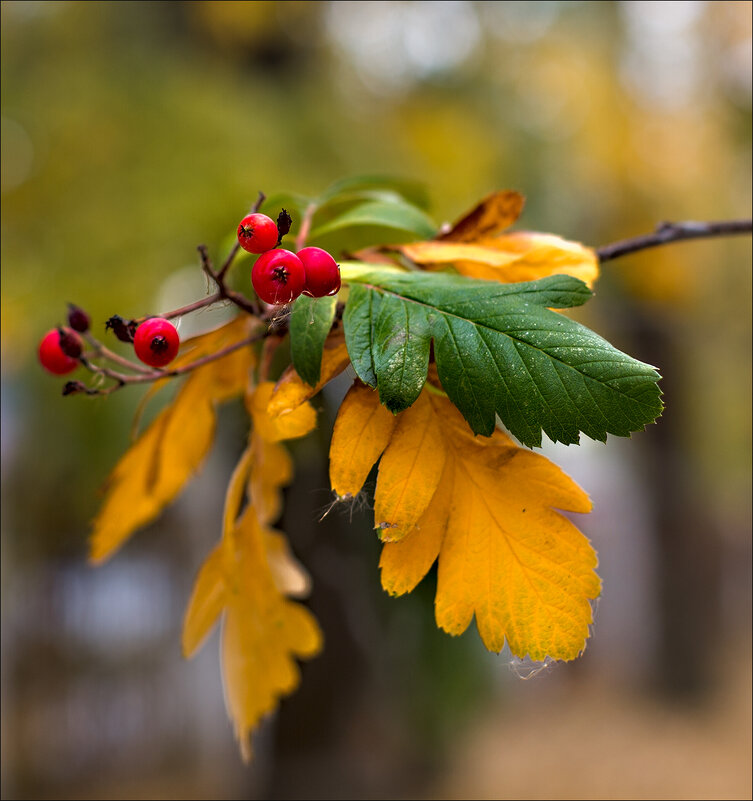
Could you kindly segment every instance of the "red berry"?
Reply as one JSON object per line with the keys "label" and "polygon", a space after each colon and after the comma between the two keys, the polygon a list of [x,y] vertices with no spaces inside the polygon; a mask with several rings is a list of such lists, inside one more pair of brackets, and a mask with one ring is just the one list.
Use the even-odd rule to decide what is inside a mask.
{"label": "red berry", "polygon": [[341,282],[339,267],[332,256],[325,250],[315,247],[306,247],[296,254],[304,265],[305,273],[305,286],[303,293],[312,297],[322,297],[336,294],[340,290]]}
{"label": "red berry", "polygon": [[258,254],[263,253],[277,246],[279,235],[278,228],[272,219],[262,213],[252,213],[243,218],[238,227],[237,235],[240,246],[248,252]]}
{"label": "red berry", "polygon": [[[79,364],[78,360],[66,354],[62,349],[60,344],[61,336],[59,329],[53,329],[46,333],[40,343],[38,353],[40,362],[45,369],[54,375],[64,375],[74,370]],[[75,341],[81,347],[81,341],[77,334],[69,328],[61,329],[65,338],[69,344]]]}
{"label": "red berry", "polygon": [[289,303],[301,294],[304,286],[305,276],[304,266],[296,254],[284,249],[277,248],[263,253],[257,260],[252,270],[252,283],[257,294],[261,300],[274,305]]}
{"label": "red berry", "polygon": [[163,367],[173,360],[177,354],[180,343],[178,332],[174,326],[166,319],[156,317],[145,320],[136,330],[134,338],[134,349],[137,357],[146,364],[153,367]]}

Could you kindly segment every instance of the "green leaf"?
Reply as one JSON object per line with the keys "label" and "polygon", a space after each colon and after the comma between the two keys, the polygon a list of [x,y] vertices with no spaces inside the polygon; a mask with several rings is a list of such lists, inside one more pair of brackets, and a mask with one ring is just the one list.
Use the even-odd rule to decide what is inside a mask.
{"label": "green leaf", "polygon": [[300,376],[308,385],[315,386],[319,380],[324,343],[334,320],[336,305],[336,296],[316,298],[301,295],[294,304],[289,325],[292,363]]}
{"label": "green leaf", "polygon": [[410,203],[423,209],[428,207],[428,198],[422,185],[416,182],[392,176],[381,175],[364,175],[350,177],[336,181],[325,190],[318,199],[319,206],[334,200],[339,200],[341,196],[363,193],[385,191],[396,193]]}
{"label": "green leaf", "polygon": [[596,440],[605,440],[608,433],[625,437],[654,420],[662,412],[657,370],[619,351],[591,330],[550,309],[576,306],[586,302],[592,293],[580,280],[559,274],[533,282],[506,284],[435,273],[402,274],[354,269],[350,272],[351,294],[343,320],[347,347],[356,372],[363,381],[379,388],[381,401],[395,414],[411,405],[425,383],[431,339],[441,384],[476,434],[491,435],[497,413],[511,433],[527,446],[540,446],[543,432],[556,442],[577,443],[581,432]]}
{"label": "green leaf", "polygon": [[[409,238],[430,239],[436,234],[437,227],[425,213],[413,205],[403,202],[370,201],[358,205],[349,209],[339,216],[320,225],[311,232],[309,241],[314,242],[343,229],[365,228],[374,229],[389,229],[400,234],[397,239],[405,240],[405,233]],[[378,231],[370,231],[367,245],[384,239]]]}

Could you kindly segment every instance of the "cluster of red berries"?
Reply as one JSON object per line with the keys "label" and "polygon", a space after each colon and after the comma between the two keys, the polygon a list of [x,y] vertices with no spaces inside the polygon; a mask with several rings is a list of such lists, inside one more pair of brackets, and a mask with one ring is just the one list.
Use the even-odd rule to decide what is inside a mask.
{"label": "cluster of red berries", "polygon": [[[108,328],[112,328],[120,340],[133,343],[136,356],[144,363],[153,367],[163,367],[173,360],[177,354],[180,342],[177,330],[167,319],[156,317],[147,319],[139,325],[128,326],[119,316],[115,316],[108,321]],[[88,315],[77,307],[69,305],[68,326],[55,328],[47,332],[41,340],[38,353],[40,362],[45,369],[56,375],[64,375],[71,372],[79,366],[84,344],[79,334],[85,333],[89,330],[90,322]]]}
{"label": "cluster of red berries", "polygon": [[260,255],[252,269],[252,282],[254,289],[261,300],[273,305],[290,303],[302,293],[312,297],[322,297],[336,294],[340,290],[341,282],[339,267],[332,256],[325,250],[315,247],[302,248],[297,254],[277,246],[281,237],[278,227],[272,219],[262,213],[252,213],[243,218],[238,227],[238,240],[241,247],[248,252]]}
{"label": "cluster of red berries", "polygon": [[[258,212],[247,215],[238,226],[238,241],[243,250],[260,255],[252,269],[252,285],[261,300],[273,305],[290,303],[302,293],[314,298],[337,294],[341,285],[339,266],[328,252],[316,247],[306,247],[296,253],[277,247],[283,237],[289,230],[291,221],[289,215],[283,209],[277,223],[267,216]],[[105,324],[121,341],[133,343],[135,353],[139,360],[152,367],[164,367],[174,359],[178,352],[180,344],[178,332],[173,324],[164,318],[152,317],[139,324],[114,315]],[[39,345],[39,359],[44,368],[55,375],[64,375],[73,371],[82,362],[83,342],[79,335],[88,332],[90,324],[89,316],[82,310],[69,304],[68,326],[55,328],[46,333]]]}

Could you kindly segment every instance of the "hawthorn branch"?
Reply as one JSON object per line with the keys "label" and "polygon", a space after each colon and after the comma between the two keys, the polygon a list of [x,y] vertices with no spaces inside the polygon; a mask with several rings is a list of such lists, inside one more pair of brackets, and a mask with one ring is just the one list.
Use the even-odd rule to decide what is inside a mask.
{"label": "hawthorn branch", "polygon": [[127,385],[149,383],[160,380],[178,377],[189,373],[198,368],[222,358],[241,348],[268,337],[280,333],[269,327],[263,331],[255,333],[233,344],[178,368],[162,370],[152,370],[134,375],[123,374],[108,367],[103,367],[90,362],[84,357],[80,358],[82,365],[92,372],[114,381],[114,384],[104,389],[89,388],[78,384],[74,390],[64,394],[73,394],[77,392],[84,392],[89,395],[108,395]]}
{"label": "hawthorn branch", "polygon": [[596,254],[600,263],[646,249],[684,240],[734,235],[749,234],[753,231],[753,220],[749,219],[738,220],[703,222],[688,221],[675,223],[663,222],[658,225],[654,232],[616,242],[596,249]]}
{"label": "hawthorn branch", "polygon": [[254,317],[260,318],[262,314],[257,304],[251,301],[242,294],[228,288],[224,281],[224,277],[214,270],[212,262],[206,245],[202,244],[197,247],[201,260],[202,268],[207,275],[214,281],[218,288],[218,294],[220,298],[229,300]]}
{"label": "hawthorn branch", "polygon": [[147,374],[152,374],[151,369],[135,363],[128,359],[116,353],[108,348],[91,334],[87,332],[83,334],[84,339],[90,344],[94,351],[94,357],[102,357],[133,371],[138,373]]}
{"label": "hawthorn branch", "polygon": [[306,209],[304,213],[299,231],[295,239],[295,243],[296,251],[300,251],[304,247],[310,231],[313,215],[317,209],[317,205],[315,203],[311,203]]}

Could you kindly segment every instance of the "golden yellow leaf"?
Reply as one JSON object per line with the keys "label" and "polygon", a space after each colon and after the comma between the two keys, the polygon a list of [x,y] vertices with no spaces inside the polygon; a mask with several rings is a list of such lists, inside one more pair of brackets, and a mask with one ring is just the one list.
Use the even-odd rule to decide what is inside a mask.
{"label": "golden yellow leaf", "polygon": [[501,236],[481,238],[471,243],[461,242],[432,241],[411,243],[398,247],[406,256],[416,263],[426,267],[452,265],[460,273],[469,277],[510,283],[536,280],[553,274],[569,274],[583,281],[591,287],[599,275],[598,258],[593,250],[578,243],[569,241],[553,235],[529,232],[517,232]]}
{"label": "golden yellow leaf", "polygon": [[312,387],[305,383],[297,373],[292,365],[287,368],[276,384],[268,406],[269,415],[276,416],[292,411],[318,393],[327,383],[346,369],[350,361],[341,330],[328,335],[323,352],[321,367],[320,379],[316,386]]}
{"label": "golden yellow leaf", "polygon": [[[543,456],[518,446],[499,429],[489,438],[474,435],[449,399],[427,388],[422,394],[419,428],[441,443],[444,455],[442,474],[428,484],[435,488],[414,527],[398,541],[384,543],[380,564],[384,589],[395,595],[412,590],[438,557],[439,569],[435,607],[437,624],[451,634],[462,634],[475,616],[480,636],[489,650],[500,651],[506,639],[512,652],[520,657],[573,659],[584,649],[592,616],[590,601],[600,593],[600,581],[594,570],[597,563],[595,552],[580,531],[558,511],[589,512],[592,504],[585,493],[559,468]],[[375,437],[375,444],[358,466],[356,481],[368,474],[369,467],[386,447],[377,479],[376,496],[383,480],[395,488],[405,481],[409,493],[413,482],[424,479],[410,458],[385,462],[388,449],[400,447],[398,439],[407,435],[415,405],[398,416],[398,425]],[[330,475],[337,476],[357,443],[369,439],[361,429],[366,417],[357,410],[373,409],[378,401],[365,398],[365,392],[377,393],[364,387],[359,392],[358,403],[350,402],[338,419],[338,443],[333,434]]]}
{"label": "golden yellow leaf", "polygon": [[189,376],[170,405],[161,412],[119,461],[107,481],[105,498],[94,522],[90,543],[90,560],[96,564],[105,560],[138,528],[153,520],[178,494],[186,482],[198,471],[213,441],[216,419],[215,404],[242,393],[253,357],[249,348],[241,348],[225,357],[195,370]]}
{"label": "golden yellow leaf", "polygon": [[289,484],[293,475],[292,461],[285,447],[278,443],[266,441],[255,429],[251,437],[251,448],[253,456],[253,466],[249,480],[248,487],[250,502],[255,506],[260,522],[271,523],[278,519],[282,510],[282,499],[281,488]]}
{"label": "golden yellow leaf", "polygon": [[268,562],[276,585],[283,594],[289,597],[302,598],[309,595],[311,588],[311,578],[308,572],[298,560],[291,553],[287,539],[282,533],[268,528],[263,528],[264,541]]}
{"label": "golden yellow leaf", "polygon": [[458,242],[472,242],[484,236],[491,236],[500,232],[514,223],[521,214],[525,201],[524,197],[517,192],[509,190],[493,192],[483,199],[470,211],[453,224],[449,231],[439,236],[438,240]]}
{"label": "golden yellow leaf", "polygon": [[392,437],[381,458],[375,497],[374,523],[384,541],[398,541],[415,527],[434,494],[442,474],[445,460],[445,445],[440,431],[436,424],[436,415],[426,393],[422,393],[413,405],[399,415]]}
{"label": "golden yellow leaf", "polygon": [[378,459],[389,442],[397,419],[383,406],[379,403],[378,394],[357,380],[345,397],[339,409],[333,432],[330,449],[330,479],[332,488],[339,497],[355,496],[361,489],[373,465]]}
{"label": "golden yellow leaf", "polygon": [[234,534],[236,543],[235,580],[227,593],[227,605],[223,624],[221,649],[223,682],[226,703],[244,759],[250,759],[250,734],[261,718],[273,710],[281,697],[290,693],[297,687],[300,677],[295,658],[311,658],[320,651],[322,643],[321,631],[313,615],[304,606],[287,600],[277,587],[266,557],[263,536],[253,507],[249,506],[238,524]]}
{"label": "golden yellow leaf", "polygon": [[226,569],[224,547],[218,544],[212,551],[203,564],[196,579],[185,615],[182,636],[182,650],[185,658],[191,658],[203,643],[217,621],[226,603]]}
{"label": "golden yellow leaf", "polygon": [[274,390],[273,382],[263,382],[246,396],[246,404],[252,419],[251,446],[252,466],[248,484],[248,490],[251,502],[255,506],[259,520],[264,524],[273,522],[279,517],[282,507],[281,488],[290,482],[293,471],[292,462],[286,449],[279,444],[281,440],[297,438],[307,434],[316,426],[316,413],[310,403],[304,401],[288,411],[275,415],[269,413],[269,400]]}
{"label": "golden yellow leaf", "polygon": [[454,461],[446,459],[442,476],[432,499],[413,531],[399,542],[385,543],[380,558],[381,580],[383,588],[391,594],[398,596],[413,590],[429,571],[439,555],[446,528],[454,478]]}
{"label": "golden yellow leaf", "polygon": [[267,442],[274,442],[302,437],[309,433],[316,426],[316,413],[312,406],[306,402],[296,405],[292,409],[273,414],[269,410],[269,402],[274,390],[274,384],[270,382],[262,382],[247,398],[246,404],[253,421],[254,430]]}
{"label": "golden yellow leaf", "polygon": [[303,596],[310,588],[309,575],[294,558],[283,535],[260,524],[257,510],[250,503],[238,519],[244,495],[243,489],[249,473],[254,470],[253,449],[249,443],[234,471],[226,493],[222,541],[212,551],[200,569],[185,616],[182,641],[184,656],[191,656],[200,646],[220,615],[224,614],[221,650],[223,680],[227,710],[232,720],[244,759],[250,759],[250,734],[263,715],[273,710],[281,697],[296,688],[300,677],[294,657],[308,658],[320,651],[322,636],[315,619],[307,609],[287,600],[286,596]]}

